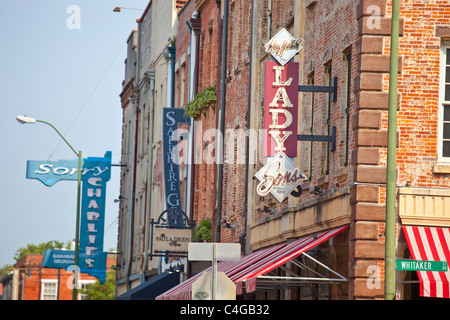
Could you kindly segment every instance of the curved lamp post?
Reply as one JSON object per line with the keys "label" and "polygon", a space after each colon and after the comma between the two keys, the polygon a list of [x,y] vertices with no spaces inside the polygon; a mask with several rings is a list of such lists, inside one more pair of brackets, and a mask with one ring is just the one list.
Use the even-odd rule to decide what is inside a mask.
{"label": "curved lamp post", "polygon": [[121,12],[122,9],[129,10],[133,10],[144,11],[141,9],[134,8],[120,7],[115,7],[113,10],[113,12]]}
{"label": "curved lamp post", "polygon": [[75,253],[74,262],[75,266],[74,275],[74,282],[72,298],[73,300],[77,300],[77,295],[78,273],[78,262],[79,240],[80,218],[80,206],[81,184],[82,156],[82,152],[80,151],[77,152],[69,143],[64,137],[53,125],[48,122],[32,118],[25,116],[17,116],[16,118],[19,123],[24,124],[33,124],[38,122],[46,124],[50,126],[55,130],[71,149],[75,153],[78,158],[78,176],[77,199],[76,223],[75,246]]}

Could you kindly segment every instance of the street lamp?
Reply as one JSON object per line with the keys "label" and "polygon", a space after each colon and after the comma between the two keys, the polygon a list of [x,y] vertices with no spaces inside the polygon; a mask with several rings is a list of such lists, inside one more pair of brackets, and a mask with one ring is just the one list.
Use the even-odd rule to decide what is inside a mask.
{"label": "street lamp", "polygon": [[[39,285],[38,296],[38,300],[41,300],[41,291],[42,273],[42,261],[41,261],[38,259],[32,258],[28,263],[28,270],[26,274],[27,279],[31,279],[33,274],[32,271],[32,262],[34,261],[38,261],[38,264],[34,264],[34,266],[39,266]],[[25,282],[25,277],[24,280]]]}
{"label": "street lamp", "polygon": [[77,152],[69,143],[64,137],[53,125],[48,122],[32,118],[25,116],[17,116],[16,118],[19,123],[24,124],[33,124],[38,122],[46,124],[50,126],[55,130],[71,149],[75,153],[78,158],[78,177],[77,196],[76,223],[75,246],[75,255],[74,262],[75,266],[74,275],[74,282],[72,299],[75,300],[77,299],[78,270],[78,262],[79,240],[80,218],[80,206],[81,184],[82,156],[82,152],[80,151]]}
{"label": "street lamp", "polygon": [[144,11],[141,9],[132,8],[120,7],[115,7],[113,10],[113,12],[121,12],[121,9],[132,10]]}

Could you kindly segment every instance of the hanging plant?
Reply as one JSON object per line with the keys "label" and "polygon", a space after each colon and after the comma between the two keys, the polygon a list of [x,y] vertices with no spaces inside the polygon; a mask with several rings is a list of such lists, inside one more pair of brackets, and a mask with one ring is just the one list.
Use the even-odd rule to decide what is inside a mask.
{"label": "hanging plant", "polygon": [[210,242],[211,240],[211,222],[207,220],[202,220],[193,230],[193,237],[192,237],[194,242]]}
{"label": "hanging plant", "polygon": [[198,93],[191,102],[188,103],[185,108],[184,114],[186,117],[197,118],[201,116],[202,114],[206,115],[211,106],[215,111],[216,98],[216,94],[215,87],[208,87],[203,91]]}

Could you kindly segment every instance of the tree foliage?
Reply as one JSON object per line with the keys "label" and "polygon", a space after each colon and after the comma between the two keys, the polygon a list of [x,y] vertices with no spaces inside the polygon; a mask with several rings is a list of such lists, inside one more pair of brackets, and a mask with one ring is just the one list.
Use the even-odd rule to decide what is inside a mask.
{"label": "tree foliage", "polygon": [[28,254],[44,254],[45,249],[54,249],[63,248],[70,249],[70,241],[68,241],[65,246],[64,242],[56,241],[52,241],[50,242],[44,242],[37,245],[33,244],[29,244],[28,243],[26,247],[19,248],[13,258],[18,262],[20,260],[25,256]]}
{"label": "tree foliage", "polygon": [[111,270],[106,273],[106,279],[104,284],[102,284],[98,281],[91,284],[87,284],[86,289],[78,291],[82,294],[86,295],[83,300],[114,300],[115,294],[115,271]]}
{"label": "tree foliage", "polygon": [[11,265],[5,265],[2,267],[0,267],[0,278],[1,278],[6,275],[13,270],[13,266]]}

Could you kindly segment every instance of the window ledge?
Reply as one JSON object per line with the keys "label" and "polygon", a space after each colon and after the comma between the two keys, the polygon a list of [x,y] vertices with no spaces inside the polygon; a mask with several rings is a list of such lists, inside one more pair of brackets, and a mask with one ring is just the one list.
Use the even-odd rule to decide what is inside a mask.
{"label": "window ledge", "polygon": [[433,165],[433,173],[448,174],[450,174],[450,164],[437,164]]}

